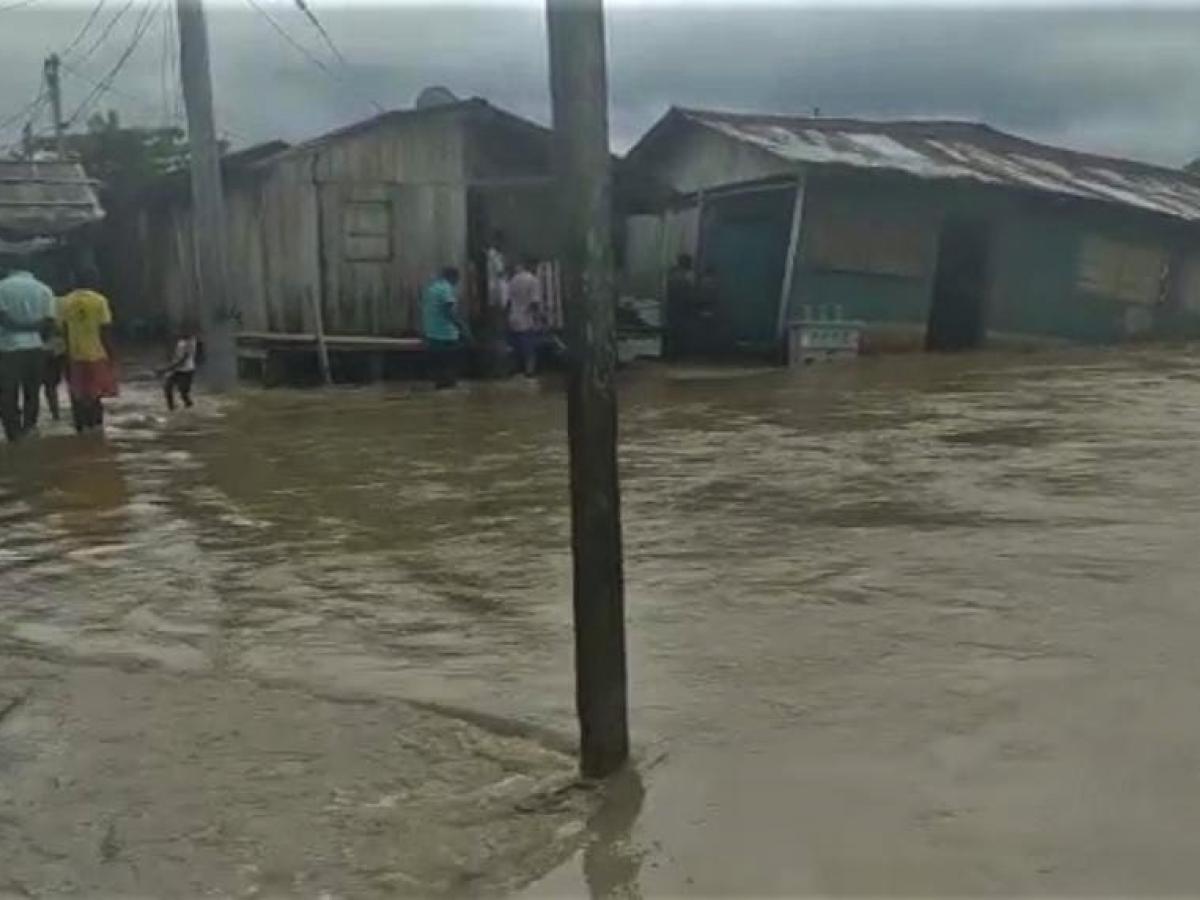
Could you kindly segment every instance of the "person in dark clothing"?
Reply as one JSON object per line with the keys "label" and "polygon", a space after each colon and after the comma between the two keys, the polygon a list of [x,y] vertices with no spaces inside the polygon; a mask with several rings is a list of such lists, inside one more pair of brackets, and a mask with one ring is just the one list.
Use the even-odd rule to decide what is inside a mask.
{"label": "person in dark clothing", "polygon": [[692,255],[682,252],[668,274],[666,289],[666,305],[663,326],[663,355],[667,358],[679,358],[688,352],[686,335],[687,331],[687,320],[694,300],[695,284]]}
{"label": "person in dark clothing", "polygon": [[43,373],[43,359],[42,352],[15,351],[11,352],[0,352],[0,419],[6,439],[10,442],[15,442],[36,427],[40,410],[39,392],[41,388]]}
{"label": "person in dark clothing", "polygon": [[690,352],[702,355],[709,355],[719,349],[723,335],[731,334],[728,323],[723,323],[720,314],[719,296],[720,286],[717,272],[714,266],[707,265],[696,282],[692,308],[688,310],[687,321],[687,331],[689,335],[687,342]]}

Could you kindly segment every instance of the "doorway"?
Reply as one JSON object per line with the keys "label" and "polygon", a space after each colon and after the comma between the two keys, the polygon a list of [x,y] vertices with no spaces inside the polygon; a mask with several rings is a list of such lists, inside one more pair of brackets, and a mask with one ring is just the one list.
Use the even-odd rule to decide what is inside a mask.
{"label": "doorway", "polygon": [[699,292],[712,295],[707,302],[711,319],[701,325],[696,348],[714,355],[772,353],[778,349],[777,323],[781,289],[786,261],[795,188],[763,189],[707,199],[700,252]]}
{"label": "doorway", "polygon": [[937,266],[926,336],[926,349],[930,351],[955,351],[979,348],[984,338],[989,263],[990,229],[986,222],[953,217],[946,220],[940,233]]}

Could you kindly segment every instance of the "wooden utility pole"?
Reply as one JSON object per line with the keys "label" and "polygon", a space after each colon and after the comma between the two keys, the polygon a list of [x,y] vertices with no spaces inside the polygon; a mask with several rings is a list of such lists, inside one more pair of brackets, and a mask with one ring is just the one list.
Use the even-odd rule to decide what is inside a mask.
{"label": "wooden utility pole", "polygon": [[180,69],[188,126],[194,243],[197,260],[199,303],[203,315],[207,378],[212,389],[219,392],[231,390],[237,383],[236,333],[237,313],[229,286],[228,250],[225,209],[218,144],[215,131],[207,31],[202,0],[176,0],[180,46]]}
{"label": "wooden utility pole", "polygon": [[57,54],[51,54],[44,62],[43,75],[50,102],[56,153],[59,160],[66,160],[64,135],[63,130],[62,104],[60,74],[60,60]]}
{"label": "wooden utility pole", "polygon": [[626,762],[629,752],[622,550],[617,455],[617,408],[615,386],[615,285],[612,254],[611,166],[608,124],[603,0],[546,0],[556,173],[559,178],[561,254],[569,364],[568,409],[577,708],[581,729],[581,773],[594,779],[612,774]]}

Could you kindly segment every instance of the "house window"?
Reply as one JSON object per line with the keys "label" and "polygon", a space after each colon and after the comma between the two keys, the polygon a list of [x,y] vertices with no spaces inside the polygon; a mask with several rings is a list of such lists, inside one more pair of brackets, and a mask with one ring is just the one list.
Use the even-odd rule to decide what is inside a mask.
{"label": "house window", "polygon": [[390,259],[392,254],[392,225],[391,204],[385,201],[349,202],[343,206],[342,217],[344,257],[350,261],[385,261]]}
{"label": "house window", "polygon": [[903,222],[894,219],[826,212],[809,220],[806,229],[806,261],[810,268],[827,271],[871,274],[907,278],[921,278],[928,269],[929,243],[926,230],[911,222]]}
{"label": "house window", "polygon": [[1158,302],[1162,280],[1167,262],[1167,253],[1158,247],[1128,243],[1093,235],[1083,239],[1079,254],[1077,280],[1078,287],[1087,293],[1124,302],[1152,305]]}

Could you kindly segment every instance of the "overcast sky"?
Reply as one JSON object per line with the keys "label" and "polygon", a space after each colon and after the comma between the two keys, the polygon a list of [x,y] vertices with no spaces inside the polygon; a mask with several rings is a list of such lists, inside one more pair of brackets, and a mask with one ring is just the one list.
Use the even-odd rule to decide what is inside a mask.
{"label": "overcast sky", "polygon": [[[935,8],[897,0],[870,7],[845,2],[827,5],[666,4],[660,1],[644,5],[623,2],[609,8],[609,33],[613,145],[623,151],[672,104],[732,109],[873,117],[948,117],[981,120],[1026,137],[1177,166],[1200,154],[1200,7],[1040,7],[1031,2],[983,7],[964,0]],[[343,67],[290,0],[257,0],[277,23],[329,68],[325,72],[285,41],[246,0],[209,6],[218,123],[239,144],[279,137],[293,141],[372,115],[371,100],[389,108],[409,106],[423,85],[444,84],[461,96],[477,95],[542,123],[549,117],[543,13],[537,4],[363,6],[308,0],[349,63]],[[98,98],[95,106],[118,109],[125,119],[147,124],[170,120],[179,111],[174,69],[173,2],[105,0],[89,29],[64,58],[65,115],[70,115],[114,66],[140,23],[146,31],[133,54],[112,82],[117,91]],[[95,8],[92,4],[66,6],[52,0],[0,0],[0,124],[36,96],[43,56],[69,46]],[[19,137],[20,118],[0,130],[0,145]]]}

